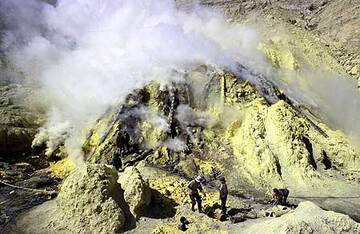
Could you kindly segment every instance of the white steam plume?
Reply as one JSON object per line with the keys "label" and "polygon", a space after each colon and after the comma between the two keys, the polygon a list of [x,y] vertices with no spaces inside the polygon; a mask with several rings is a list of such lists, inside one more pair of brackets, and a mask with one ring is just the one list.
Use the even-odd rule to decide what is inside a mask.
{"label": "white steam plume", "polygon": [[[299,101],[316,107],[328,120],[347,132],[359,136],[360,128],[358,119],[360,115],[359,94],[355,84],[331,75],[326,80],[323,73],[303,72],[298,82],[285,83],[278,79],[278,73],[274,71],[257,49],[259,38],[254,29],[238,24],[228,24],[221,13],[198,6],[194,8],[182,10],[177,8],[173,0],[60,0],[56,7],[39,0],[0,0],[0,13],[9,29],[1,37],[1,51],[5,52],[13,67],[29,81],[33,82],[40,87],[39,93],[48,109],[48,121],[43,130],[47,137],[40,133],[37,140],[46,139],[48,147],[53,148],[64,141],[69,154],[77,158],[81,158],[81,148],[88,129],[93,123],[109,106],[122,102],[128,94],[152,80],[167,81],[182,81],[181,72],[192,69],[198,65],[206,64],[223,68],[236,69],[236,63],[239,62],[268,76],[291,96]],[[309,83],[305,90],[299,83]],[[63,132],[66,125],[67,132]]]}
{"label": "white steam plume", "polygon": [[340,129],[349,135],[355,146],[359,146],[360,132],[360,92],[357,86],[356,80],[346,76],[340,75],[325,71],[310,69],[305,69],[294,73],[290,76],[292,79],[288,81],[280,80],[275,81],[287,94],[299,103],[308,107],[317,115],[330,124],[332,128]]}
{"label": "white steam plume", "polygon": [[172,138],[168,139],[162,144],[171,150],[175,152],[181,152],[187,150],[188,148],[185,142],[182,140],[178,138]]}
{"label": "white steam plume", "polygon": [[[7,16],[14,19],[14,24],[22,26],[14,27],[15,31],[10,31],[5,35],[6,52],[13,65],[30,80],[35,81],[41,88],[45,95],[44,100],[49,107],[49,120],[45,128],[49,134],[60,132],[52,129],[69,125],[65,144],[71,156],[81,156],[81,145],[86,135],[83,130],[96,120],[110,105],[123,101],[127,94],[152,80],[167,81],[179,78],[173,76],[173,70],[183,71],[202,64],[210,64],[215,66],[232,68],[236,61],[258,62],[264,61],[255,48],[259,41],[255,31],[244,26],[227,24],[221,13],[198,7],[194,10],[180,11],[172,0],[76,0],[60,0],[56,7],[36,0],[2,0],[4,6],[12,10]],[[25,5],[27,10],[22,10],[23,17],[18,20],[15,16]],[[59,139],[59,137],[52,136],[48,139]]]}

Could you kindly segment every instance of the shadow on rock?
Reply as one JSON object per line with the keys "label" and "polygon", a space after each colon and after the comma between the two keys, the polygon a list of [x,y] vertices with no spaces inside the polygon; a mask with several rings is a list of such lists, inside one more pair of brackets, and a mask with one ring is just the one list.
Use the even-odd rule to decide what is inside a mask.
{"label": "shadow on rock", "polygon": [[176,208],[174,207],[178,206],[178,203],[174,200],[170,198],[165,196],[158,191],[157,190],[151,189],[152,198],[151,201],[150,205],[148,207],[144,212],[143,216],[151,218],[160,219],[169,218],[174,217],[176,213]]}
{"label": "shadow on rock", "polygon": [[123,228],[123,231],[128,231],[133,229],[136,228],[136,220],[135,216],[131,213],[129,205],[125,200],[124,197],[124,190],[119,188],[117,192],[117,194],[119,194],[120,195],[113,198],[116,200],[117,204],[119,204],[121,208],[124,213],[125,219],[126,220],[125,225]]}

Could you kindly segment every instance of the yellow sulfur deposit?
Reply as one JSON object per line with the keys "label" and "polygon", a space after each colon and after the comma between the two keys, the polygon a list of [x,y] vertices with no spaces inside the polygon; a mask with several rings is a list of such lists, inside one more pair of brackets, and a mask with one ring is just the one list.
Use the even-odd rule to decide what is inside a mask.
{"label": "yellow sulfur deposit", "polygon": [[188,182],[182,180],[175,176],[169,175],[165,173],[161,173],[160,175],[158,171],[157,173],[160,177],[161,174],[161,177],[154,178],[150,178],[149,181],[149,187],[159,192],[158,194],[159,196],[154,199],[160,201],[164,199],[165,198],[170,199],[174,201],[179,205],[189,204],[190,200],[189,201],[187,187]]}
{"label": "yellow sulfur deposit", "polygon": [[52,176],[58,178],[64,178],[68,176],[76,167],[74,162],[71,160],[72,159],[68,157],[54,163],[50,163],[50,167],[51,173]]}
{"label": "yellow sulfur deposit", "polygon": [[299,65],[297,59],[294,54],[286,43],[282,38],[278,36],[274,36],[274,37],[270,39],[268,44],[263,44],[261,47],[265,54],[276,68],[281,68],[289,70],[295,70],[299,69]]}
{"label": "yellow sulfur deposit", "polygon": [[98,145],[99,144],[101,139],[108,130],[108,127],[111,121],[111,119],[115,116],[107,114],[109,115],[104,115],[103,118],[99,119],[96,124],[94,128],[91,131],[90,137],[88,138],[86,143],[84,145],[84,151],[86,151]]}
{"label": "yellow sulfur deposit", "polygon": [[213,160],[203,160],[196,158],[194,158],[194,163],[197,169],[199,175],[214,175],[212,174],[216,172],[220,173],[223,173],[224,169],[224,166],[217,162]]}
{"label": "yellow sulfur deposit", "polygon": [[314,68],[323,68],[342,74],[346,74],[344,69],[332,55],[329,48],[324,45],[324,41],[319,40],[319,38],[309,32],[297,27],[291,27],[276,19],[274,20],[267,20],[263,22],[269,30],[263,31],[264,37],[269,39],[260,45],[259,49],[262,50],[275,67],[288,70],[296,70],[305,68],[306,66],[310,66]]}
{"label": "yellow sulfur deposit", "polygon": [[159,146],[164,138],[164,131],[160,128],[156,127],[151,123],[147,121],[144,121],[142,124],[141,128],[142,130],[142,136],[144,140],[147,147],[152,148]]}

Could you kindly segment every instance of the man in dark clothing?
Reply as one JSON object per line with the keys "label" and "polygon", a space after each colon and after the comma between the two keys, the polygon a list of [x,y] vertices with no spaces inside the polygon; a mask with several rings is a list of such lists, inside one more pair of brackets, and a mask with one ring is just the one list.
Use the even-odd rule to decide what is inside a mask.
{"label": "man in dark clothing", "polygon": [[195,211],[195,204],[197,203],[199,212],[202,212],[202,209],[201,198],[199,194],[199,191],[203,192],[204,196],[206,196],[205,192],[203,190],[201,183],[203,179],[201,176],[198,176],[188,184],[189,194],[191,200],[192,206],[192,211]]}
{"label": "man in dark clothing", "polygon": [[226,204],[228,193],[228,191],[226,181],[224,177],[220,178],[220,180],[221,183],[219,187],[219,192],[221,203],[221,207],[223,215],[224,214],[226,214]]}
{"label": "man in dark clothing", "polygon": [[273,191],[273,197],[274,205],[281,205],[285,206],[288,205],[287,200],[289,194],[289,190],[285,188],[284,189],[280,189],[274,188]]}
{"label": "man in dark clothing", "polygon": [[119,170],[122,166],[121,157],[121,153],[122,153],[121,149],[120,149],[116,151],[113,155],[111,159],[111,165],[112,165],[117,169],[115,170]]}

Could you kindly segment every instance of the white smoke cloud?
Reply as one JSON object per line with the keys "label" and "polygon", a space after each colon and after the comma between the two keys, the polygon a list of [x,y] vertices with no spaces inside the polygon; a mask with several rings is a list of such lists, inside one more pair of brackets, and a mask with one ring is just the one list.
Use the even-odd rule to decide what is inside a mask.
{"label": "white smoke cloud", "polygon": [[164,132],[168,132],[170,131],[170,127],[166,118],[165,117],[160,115],[159,113],[155,112],[144,106],[142,106],[140,107],[135,109],[131,112],[137,116],[143,121],[147,121],[153,125],[155,127],[160,129]]}
{"label": "white smoke cloud", "polygon": [[355,144],[353,145],[358,146],[358,142],[360,135],[360,123],[359,119],[360,113],[360,92],[357,86],[356,80],[347,76],[335,74],[328,71],[309,69],[304,69],[297,72],[294,72],[289,76],[291,79],[287,81],[281,80],[274,80],[285,92],[288,95],[297,101],[301,105],[308,107],[315,114],[328,123],[333,129],[340,129],[350,136]]}
{"label": "white smoke cloud", "polygon": [[193,109],[188,105],[182,105],[184,104],[177,106],[176,114],[177,112],[176,117],[177,119],[180,123],[181,124],[185,126],[196,126],[209,127],[213,126],[216,122],[216,120],[212,118],[213,117],[209,115],[209,113],[201,111],[196,111]]}
{"label": "white smoke cloud", "polygon": [[[39,94],[48,111],[48,121],[37,139],[46,139],[49,148],[64,143],[71,156],[81,158],[81,147],[86,136],[87,130],[105,111],[110,106],[123,101],[128,94],[152,80],[156,80],[165,82],[182,80],[181,73],[203,64],[223,68],[234,69],[239,62],[272,78],[289,94],[300,101],[316,107],[331,121],[343,129],[359,135],[360,129],[356,118],[360,115],[359,106],[359,95],[355,90],[356,85],[337,78],[317,79],[323,74],[307,73],[301,76],[315,89],[303,89],[295,83],[291,84],[282,83],[276,79],[277,74],[257,49],[260,39],[256,31],[250,27],[238,24],[228,24],[220,12],[198,6],[182,10],[178,8],[173,0],[76,0],[59,0],[56,7],[39,0],[0,0],[0,14],[4,16],[8,29],[1,37],[1,51],[5,52],[12,65],[18,73],[26,77],[26,81],[34,83],[40,87]],[[205,118],[197,118],[199,122]],[[63,127],[67,128],[66,134]]]}
{"label": "white smoke cloud", "polygon": [[185,142],[182,140],[178,138],[172,138],[168,139],[162,144],[171,150],[177,152],[181,152],[187,150],[188,148]]}
{"label": "white smoke cloud", "polygon": [[[15,68],[31,80],[40,85],[44,101],[49,108],[49,119],[45,128],[48,134],[63,132],[53,130],[58,127],[69,126],[65,143],[71,155],[77,156],[81,155],[80,147],[86,135],[82,130],[89,126],[111,105],[123,101],[127,94],[153,80],[165,81],[174,79],[173,71],[186,71],[197,65],[204,64],[230,68],[238,61],[260,61],[253,55],[258,53],[256,49],[258,38],[255,31],[244,26],[227,24],[221,13],[199,7],[194,10],[180,11],[172,0],[111,0],[107,1],[97,0],[60,0],[56,7],[34,0],[4,0],[3,4],[9,8],[13,8],[16,15],[25,5],[27,10],[22,10],[23,17],[19,19],[10,14],[15,19],[14,24],[19,26],[8,32],[5,37],[7,54]],[[56,135],[48,139],[60,139]],[[20,34],[21,40],[16,39]]]}

